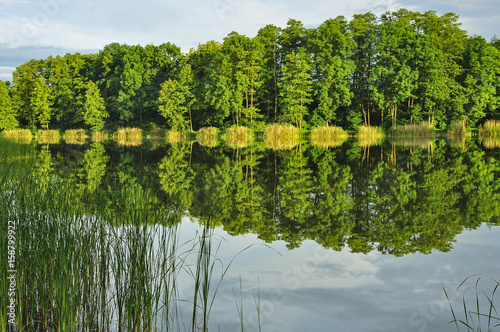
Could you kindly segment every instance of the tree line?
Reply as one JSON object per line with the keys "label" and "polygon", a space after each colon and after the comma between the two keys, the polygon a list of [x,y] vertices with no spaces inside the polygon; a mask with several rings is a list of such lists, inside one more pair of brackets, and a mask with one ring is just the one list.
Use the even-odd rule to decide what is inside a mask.
{"label": "tree line", "polygon": [[157,127],[180,131],[196,130],[206,126],[225,127],[241,125],[258,129],[267,123],[282,122],[304,129],[325,125],[335,125],[351,130],[361,125],[388,128],[403,124],[418,124],[424,121],[434,128],[444,129],[454,124],[473,127],[489,119],[500,119],[500,40],[496,36],[489,42],[480,36],[469,36],[461,27],[458,15],[449,13],[439,16],[433,10],[422,13],[402,9],[377,16],[373,13],[357,14],[349,21],[341,16],[327,20],[315,28],[307,28],[298,20],[290,19],[284,28],[268,25],[260,29],[253,38],[231,31],[222,42],[209,41],[185,53],[175,44],[136,46],[114,43],[93,54],[76,53],[29,61],[15,69],[12,82],[0,81],[0,128],[60,129],[85,128],[93,131],[114,130],[120,127],[140,127],[147,130]]}

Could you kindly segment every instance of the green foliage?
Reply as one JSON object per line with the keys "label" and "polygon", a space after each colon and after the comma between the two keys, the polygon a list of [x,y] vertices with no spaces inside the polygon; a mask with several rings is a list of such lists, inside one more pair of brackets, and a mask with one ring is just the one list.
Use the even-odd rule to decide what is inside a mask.
{"label": "green foliage", "polygon": [[89,126],[83,117],[86,100],[87,82],[95,82],[109,117],[104,125],[111,130],[121,127],[161,127],[166,121],[169,128],[180,132],[213,126],[221,129],[235,125],[262,129],[264,125],[280,121],[304,128],[333,124],[347,130],[354,130],[359,126],[378,126],[386,129],[426,122],[433,128],[445,129],[458,122],[473,128],[490,119],[500,119],[500,55],[498,38],[494,37],[489,44],[480,36],[469,37],[461,27],[458,16],[450,12],[440,16],[435,11],[419,12],[401,9],[378,16],[372,13],[357,14],[349,21],[341,16],[326,20],[316,28],[308,29],[299,20],[289,19],[285,27],[264,26],[253,39],[233,31],[224,38],[223,42],[209,41],[183,55],[177,46],[169,43],[143,46],[114,43],[107,45],[99,53],[82,55],[78,53],[29,61],[15,69],[10,90],[10,107],[6,106],[8,114],[2,109],[2,128],[16,127],[14,117],[22,128],[53,127],[61,130]]}
{"label": "green foliage", "polygon": [[11,130],[17,128],[19,124],[16,118],[16,114],[14,109],[12,103],[8,88],[4,81],[0,80],[0,130]]}
{"label": "green foliage", "polygon": [[109,115],[105,108],[104,99],[100,95],[99,89],[95,83],[89,80],[86,87],[85,102],[83,110],[83,118],[85,125],[89,127],[92,132],[96,132],[101,131],[104,127],[105,123],[104,118],[108,118]]}
{"label": "green foliage", "polygon": [[312,85],[310,72],[311,68],[303,56],[299,54],[292,53],[287,55],[283,67],[283,76],[280,82],[280,94],[282,106],[283,118],[285,122],[293,123],[297,128],[301,129],[305,123],[305,117],[309,115],[308,105],[312,100],[311,95],[312,89]]}
{"label": "green foliage", "polygon": [[35,80],[33,89],[34,89],[31,99],[30,103],[33,113],[41,127],[48,130],[51,117],[52,113],[52,104],[50,98],[50,92],[49,87],[45,84],[45,80],[40,77]]}

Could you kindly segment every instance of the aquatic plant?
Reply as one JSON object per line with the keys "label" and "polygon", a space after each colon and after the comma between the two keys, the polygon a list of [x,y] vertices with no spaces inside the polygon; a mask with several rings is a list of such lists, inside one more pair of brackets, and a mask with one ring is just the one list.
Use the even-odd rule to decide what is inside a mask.
{"label": "aquatic plant", "polygon": [[310,138],[312,144],[317,146],[326,148],[333,147],[341,146],[348,137],[348,133],[340,127],[332,126],[324,126],[315,128],[311,131]]}
{"label": "aquatic plant", "polygon": [[39,144],[57,144],[60,142],[61,138],[60,132],[57,130],[38,130],[36,137],[38,141]]}
{"label": "aquatic plant", "polygon": [[[449,293],[444,286],[442,287],[449,304],[453,320],[448,323],[454,323],[458,332],[462,326],[468,331],[491,331],[500,326],[500,316],[496,308],[496,302],[498,297],[495,297],[497,290],[499,289],[500,283],[491,277],[477,274],[468,277],[462,281],[453,293]],[[461,307],[463,307],[463,311],[461,316],[459,316],[460,312],[454,310],[452,302],[454,297],[461,297]],[[456,293],[461,292],[461,295]]]}
{"label": "aquatic plant", "polygon": [[479,129],[479,135],[484,137],[485,136],[500,136],[500,121],[491,120],[487,120]]}
{"label": "aquatic plant", "polygon": [[14,129],[10,130],[5,130],[1,132],[1,136],[5,138],[12,139],[13,139],[24,142],[29,143],[33,137],[32,132],[28,129]]}
{"label": "aquatic plant", "polygon": [[249,146],[254,139],[253,132],[249,128],[242,126],[234,126],[229,128],[228,128],[222,136],[222,140],[230,147],[234,149],[237,148],[244,148]]}
{"label": "aquatic plant", "polygon": [[86,140],[88,137],[86,131],[83,129],[69,129],[64,132],[64,139],[67,144],[71,144],[80,145],[84,144]]}
{"label": "aquatic plant", "polygon": [[435,134],[432,128],[427,122],[424,121],[419,124],[412,124],[398,125],[397,127],[389,129],[389,135],[397,137],[431,137]]}
{"label": "aquatic plant", "polygon": [[200,145],[208,147],[215,147],[218,143],[217,139],[218,135],[218,129],[214,127],[203,127],[205,128],[200,128],[196,136],[198,140]]}
{"label": "aquatic plant", "polygon": [[266,126],[263,136],[263,138],[266,148],[270,148],[274,150],[290,149],[296,146],[300,141],[300,136],[299,129],[291,125],[275,124]]}

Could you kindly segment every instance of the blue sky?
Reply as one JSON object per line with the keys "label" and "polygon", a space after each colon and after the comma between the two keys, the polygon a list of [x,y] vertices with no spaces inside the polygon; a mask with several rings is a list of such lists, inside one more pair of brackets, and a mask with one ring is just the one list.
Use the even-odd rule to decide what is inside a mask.
{"label": "blue sky", "polygon": [[371,11],[378,15],[386,11],[391,11],[403,8],[423,12],[434,9],[440,15],[450,11],[459,14],[463,27],[471,35],[477,34],[483,36],[488,40],[500,30],[500,5],[497,0],[425,0],[417,2],[406,0],[250,0],[146,0],[140,1],[116,0],[0,0],[0,79],[10,80],[12,69],[33,58],[39,59],[68,52],[91,52],[101,49],[107,44],[114,42],[143,45],[170,42],[180,46],[183,52],[188,52],[190,48],[210,40],[221,41],[231,30],[249,36],[254,36],[260,28],[268,24],[284,27],[289,18],[300,20],[305,26],[314,27],[331,17],[342,15],[349,19],[355,14]]}

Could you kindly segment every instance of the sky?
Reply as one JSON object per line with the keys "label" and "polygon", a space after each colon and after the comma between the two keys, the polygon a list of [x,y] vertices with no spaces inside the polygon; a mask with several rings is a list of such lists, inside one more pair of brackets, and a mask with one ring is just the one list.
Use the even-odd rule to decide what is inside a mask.
{"label": "sky", "polygon": [[353,14],[372,12],[378,15],[401,8],[422,12],[433,10],[440,15],[449,12],[458,13],[463,28],[471,35],[481,35],[489,41],[495,34],[500,35],[500,3],[496,0],[421,0],[417,2],[408,0],[204,0],[144,0],[140,1],[118,0],[0,0],[0,79],[10,80],[12,71],[18,66],[30,60],[77,52],[85,53],[96,52],[108,44],[115,42],[133,45],[160,44],[166,42],[174,43],[186,53],[193,47],[211,40],[222,41],[232,30],[250,37],[255,36],[259,29],[268,24],[284,27],[290,17],[300,21],[307,27],[316,27],[326,20],[343,14],[349,21]]}

